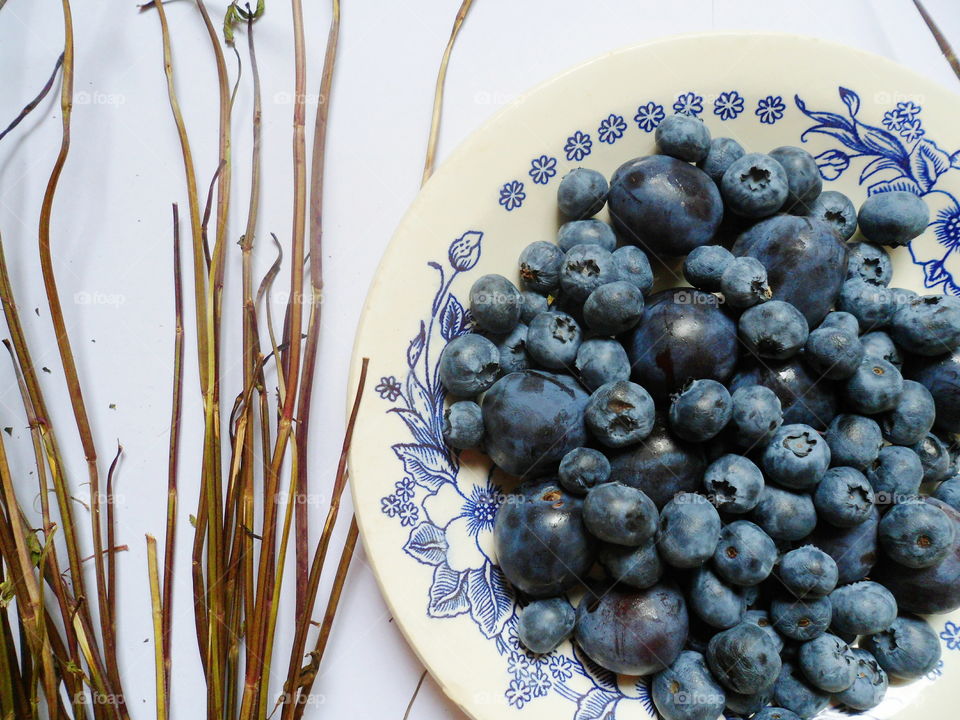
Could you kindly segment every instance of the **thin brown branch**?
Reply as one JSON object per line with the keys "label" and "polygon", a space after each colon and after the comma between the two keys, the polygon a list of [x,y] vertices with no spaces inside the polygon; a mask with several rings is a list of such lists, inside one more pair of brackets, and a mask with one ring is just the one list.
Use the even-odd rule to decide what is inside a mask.
{"label": "thin brown branch", "polygon": [[951,67],[956,76],[960,79],[960,61],[945,35],[920,0],[913,0],[916,7],[925,23],[932,34],[945,58]]}
{"label": "thin brown branch", "polygon": [[37,96],[23,108],[16,118],[0,133],[0,141],[17,127],[45,98],[52,88],[58,72],[63,64],[64,55],[62,52],[56,62],[53,70],[49,78]]}

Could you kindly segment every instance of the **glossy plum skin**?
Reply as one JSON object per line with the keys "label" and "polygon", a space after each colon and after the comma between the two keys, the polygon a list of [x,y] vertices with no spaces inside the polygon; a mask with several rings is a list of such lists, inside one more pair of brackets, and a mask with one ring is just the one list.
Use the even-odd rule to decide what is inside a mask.
{"label": "glossy plum skin", "polygon": [[723,205],[718,188],[708,175],[698,168],[669,156],[656,155],[633,159],[619,167],[612,176],[608,202],[613,223],[618,234],[625,242],[639,246],[656,256],[676,256],[686,254],[695,247],[709,243],[715,234],[723,216]]}
{"label": "glossy plum skin", "polygon": [[915,358],[904,366],[904,376],[920,383],[928,389],[933,397],[936,409],[935,428],[951,433],[960,432],[960,349],[949,354],[938,357],[924,358]]}
{"label": "glossy plum skin", "polygon": [[661,671],[676,659],[686,642],[689,630],[688,615],[683,595],[673,583],[663,582],[644,590],[635,590],[624,586],[604,587],[601,592],[586,594],[578,607],[575,637],[583,651],[597,663],[615,672],[630,675],[648,675]]}
{"label": "glossy plum skin", "polygon": [[853,527],[847,528],[837,528],[822,520],[805,542],[815,545],[832,557],[836,562],[838,570],[838,584],[844,584],[854,582],[865,578],[877,562],[877,537],[880,515],[878,509],[874,508],[867,520]]}
{"label": "glossy plum skin", "polygon": [[838,402],[831,382],[817,379],[799,359],[795,358],[782,363],[765,362],[748,365],[739,370],[728,385],[732,393],[740,388],[753,385],[762,385],[773,391],[781,402],[784,424],[807,424],[818,430],[824,430],[837,414]]}
{"label": "glossy plum skin", "polygon": [[[835,303],[845,278],[847,266],[847,248],[833,229],[819,220],[791,215],[778,215],[759,223],[742,234],[732,246],[733,255],[753,257],[761,261],[767,270],[768,280],[774,299],[790,302],[804,313],[810,327],[816,327]],[[817,277],[816,284],[809,281],[810,277]]]}
{"label": "glossy plum skin", "polygon": [[739,345],[735,323],[718,305],[716,296],[689,288],[674,288],[657,293],[649,298],[640,321],[627,342],[628,352],[633,368],[633,380],[648,389],[659,404],[665,402],[671,393],[679,391],[689,379],[712,379],[724,383],[733,373],[739,353]]}

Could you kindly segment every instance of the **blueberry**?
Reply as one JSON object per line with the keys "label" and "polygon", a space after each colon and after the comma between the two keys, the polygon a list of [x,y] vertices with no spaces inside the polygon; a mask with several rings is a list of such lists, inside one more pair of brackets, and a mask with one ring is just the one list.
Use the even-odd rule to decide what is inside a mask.
{"label": "blueberry", "polygon": [[607,458],[599,451],[588,448],[575,448],[566,454],[561,461],[559,469],[559,482],[568,492],[579,495],[585,495],[590,488],[608,481],[610,474],[610,464]]}
{"label": "blueberry", "polygon": [[948,448],[934,433],[928,433],[921,441],[911,447],[919,457],[923,470],[922,483],[943,481],[953,473],[953,467]]}
{"label": "blueberry", "polygon": [[839,528],[821,520],[814,531],[805,541],[812,543],[832,557],[836,563],[838,571],[838,584],[846,584],[865,578],[877,562],[877,530],[879,522],[879,511],[874,507],[867,520],[855,526],[847,528]]}
{"label": "blueberry", "polygon": [[898,446],[888,446],[881,449],[877,461],[867,468],[865,475],[873,488],[876,498],[878,505],[888,505],[916,495],[923,478],[923,466],[919,455],[909,448]]}
{"label": "blueberry", "polygon": [[602,335],[617,335],[630,329],[636,325],[643,311],[643,296],[640,290],[632,283],[620,280],[602,285],[591,292],[584,305],[583,314],[587,325],[595,332]]}
{"label": "blueberry", "polygon": [[538,314],[531,322],[527,330],[525,348],[529,355],[536,363],[545,368],[560,370],[573,366],[582,341],[582,332],[576,320],[568,314],[556,310]]}
{"label": "blueberry", "polygon": [[861,232],[869,241],[882,245],[895,247],[905,245],[924,231],[929,223],[929,211],[923,199],[913,193],[900,191],[875,193],[865,201],[858,212],[858,221]]}
{"label": "blueberry", "polygon": [[756,506],[751,514],[751,519],[769,535],[776,540],[791,541],[800,540],[812,532],[816,524],[816,512],[810,495],[791,492],[772,485],[766,485]]}
{"label": "blueberry", "polygon": [[445,410],[442,430],[444,439],[450,446],[459,449],[478,448],[483,440],[484,429],[482,411],[477,403],[470,401],[458,401]]}
{"label": "blueberry", "polygon": [[850,687],[856,678],[857,660],[849,645],[833,634],[825,633],[816,638],[804,643],[800,646],[797,659],[799,668],[809,683],[820,690],[831,693],[840,692]]}
{"label": "blueberry", "polygon": [[473,284],[470,291],[470,311],[478,327],[489,332],[499,334],[509,333],[519,323],[523,300],[519,290],[505,277],[495,274],[488,274],[477,279]]}
{"label": "blueberry", "polygon": [[719,185],[726,170],[737,160],[745,155],[745,149],[735,140],[728,137],[713,138],[706,156],[696,164],[713,180]]}
{"label": "blueberry", "polygon": [[[771,687],[761,693],[745,695],[736,693],[729,691],[726,694],[726,708],[739,717],[747,717],[762,710],[769,705],[773,694],[773,688]],[[785,717],[783,720],[793,720]]]}
{"label": "blueberry", "polygon": [[654,284],[654,277],[647,254],[637,246],[628,245],[615,250],[612,254],[614,264],[619,280],[629,282],[639,289],[644,295],[648,294]]}
{"label": "blueberry", "polygon": [[549,479],[523,483],[514,493],[507,497],[498,510],[494,527],[494,542],[500,568],[512,585],[532,597],[549,597],[559,595],[579,583],[587,574],[595,559],[595,543],[587,533],[582,522],[582,500],[566,493],[559,484]]}
{"label": "blueberry", "polygon": [[658,583],[663,574],[663,566],[653,540],[636,547],[602,543],[597,554],[599,561],[615,581],[640,589],[648,588]]}
{"label": "blueberry", "polygon": [[900,351],[888,333],[884,331],[872,331],[861,336],[860,340],[863,347],[865,357],[880,359],[885,360],[899,369],[903,363],[903,358]]}
{"label": "blueberry", "polygon": [[658,514],[656,506],[643,492],[632,487],[615,482],[608,482],[592,488],[588,493],[583,508],[583,521],[589,531],[597,538],[608,543],[637,547],[652,539],[657,530],[658,522]]}
{"label": "blueberry", "polygon": [[[725,248],[719,245],[702,245],[692,250],[686,257],[683,264],[683,274],[687,281],[695,288],[709,292],[719,292],[721,288],[721,281],[724,271],[734,261],[734,256]],[[764,285],[766,282],[766,274],[764,269]]]}
{"label": "blueberry", "polygon": [[762,385],[744,385],[736,389],[731,396],[731,418],[729,423],[734,441],[742,447],[751,448],[767,441],[783,423],[783,415],[780,401],[774,391]]}
{"label": "blueberry", "polygon": [[804,348],[803,359],[812,370],[822,376],[832,380],[841,380],[849,378],[861,364],[865,353],[856,332],[852,333],[843,328],[822,326],[809,334]]}
{"label": "blueberry", "polygon": [[954,476],[954,477],[944,481],[937,487],[933,494],[934,497],[942,501],[956,510],[960,511],[960,476]]}
{"label": "blueberry", "polygon": [[919,295],[915,291],[903,288],[891,288],[891,292],[894,296],[895,306],[900,307],[919,297]]}
{"label": "blueberry", "polygon": [[771,603],[770,614],[774,628],[781,634],[794,640],[805,641],[811,640],[823,634],[830,625],[832,610],[830,597],[814,597],[801,600],[791,597],[784,597],[775,598]]}
{"label": "blueberry", "polygon": [[485,446],[487,453],[496,465],[508,473],[518,475],[552,469],[571,450],[586,444],[587,438],[584,411],[589,397],[572,378],[538,371],[528,370],[502,377],[485,395],[482,406],[486,438]]}
{"label": "blueberry", "polygon": [[598,441],[608,447],[619,448],[634,444],[646,438],[652,431],[655,419],[655,413],[653,400],[644,388],[629,381],[619,381],[601,386],[591,396],[586,408],[585,415],[587,425]]}
{"label": "blueberry", "polygon": [[739,694],[754,694],[762,692],[771,686],[780,672],[781,664],[778,646],[766,632],[754,624],[747,622],[742,622],[713,636],[709,642],[706,655],[708,664],[714,676],[725,687]]}
{"label": "blueberry", "polygon": [[821,549],[811,545],[805,545],[788,552],[782,557],[779,569],[779,577],[784,586],[795,596],[799,598],[822,597],[833,591],[837,585],[839,573],[837,565],[833,558]]}
{"label": "blueberry", "polygon": [[773,706],[769,706],[762,709],[753,716],[752,720],[800,720],[799,716],[787,709]]}
{"label": "blueberry", "polygon": [[922,441],[933,427],[936,413],[934,398],[926,387],[916,381],[904,380],[903,391],[895,407],[883,416],[880,424],[885,440],[900,445],[913,445]]}
{"label": "blueberry", "polygon": [[832,311],[825,316],[818,327],[818,329],[827,328],[833,328],[845,331],[855,336],[859,335],[859,321],[851,314],[847,312],[837,311]]}
{"label": "blueberry", "polygon": [[910,568],[924,568],[932,566],[943,560],[955,546],[955,530],[953,522],[941,509],[929,504],[918,500],[900,503],[889,510],[881,520],[878,535],[880,546],[891,560]]}
{"label": "blueberry", "polygon": [[862,581],[836,588],[829,596],[833,604],[833,616],[832,625],[838,632],[862,635],[868,635],[887,630],[897,617],[897,602],[889,590],[879,583],[871,581]]}
{"label": "blueberry", "polygon": [[562,251],[567,252],[579,245],[596,245],[612,253],[616,247],[617,241],[616,236],[610,225],[600,220],[589,218],[591,219],[569,221],[560,226],[556,242]]}
{"label": "blueberry", "polygon": [[808,206],[807,214],[828,224],[835,229],[842,239],[847,240],[853,236],[857,228],[857,211],[851,200],[845,195],[837,191],[828,190],[822,192],[819,197]]}
{"label": "blueberry", "polygon": [[546,295],[555,291],[559,286],[560,269],[564,259],[564,252],[555,244],[543,241],[536,241],[527,246],[520,254],[519,259],[520,277],[524,288]]}
{"label": "blueberry", "polygon": [[594,170],[580,167],[572,170],[563,177],[558,186],[557,197],[557,203],[561,213],[570,218],[576,220],[592,217],[602,209],[606,201],[609,188],[606,178],[600,173]]}
{"label": "blueberry", "polygon": [[493,338],[499,352],[500,372],[504,375],[529,368],[529,361],[526,351],[526,344],[528,332],[527,324],[520,323],[507,335]]}
{"label": "blueberry", "polygon": [[929,673],[937,664],[941,657],[941,648],[937,634],[923,618],[900,615],[887,630],[864,638],[861,642],[861,647],[872,654],[879,665],[888,675],[903,679],[917,679]]}
{"label": "blueberry", "polygon": [[738,215],[751,218],[763,218],[774,214],[783,206],[788,197],[789,191],[787,174],[782,165],[769,155],[757,153],[747,153],[729,166],[720,183],[721,192],[727,208]]}
{"label": "blueberry", "polygon": [[860,415],[840,414],[833,419],[824,436],[831,452],[831,466],[847,466],[863,471],[876,460],[883,445],[883,438],[880,427],[875,420]]}
{"label": "blueberry", "polygon": [[719,542],[713,556],[713,565],[715,572],[724,580],[737,586],[754,586],[765,580],[771,573],[778,554],[776,546],[772,539],[754,523],[744,520],[738,520],[724,526],[721,530]]}
{"label": "blueberry", "polygon": [[488,339],[476,334],[466,334],[455,338],[448,343],[441,354],[438,369],[440,381],[446,391],[456,397],[468,398],[475,396],[491,387],[495,383],[500,372],[499,349]]}
{"label": "blueberry", "polygon": [[675,434],[685,440],[702,442],[715,436],[726,426],[732,411],[730,393],[722,384],[714,380],[705,379],[691,381],[671,404],[669,412],[671,427]]}
{"label": "blueberry", "polygon": [[522,291],[522,308],[520,320],[523,324],[528,325],[538,313],[549,311],[549,302],[546,296],[528,290]]}
{"label": "blueberry", "polygon": [[708,497],[719,510],[727,513],[740,514],[748,512],[756,506],[764,486],[764,478],[758,467],[749,459],[740,455],[728,454],[720,457],[708,466],[703,477],[704,488]]}
{"label": "blueberry", "polygon": [[856,371],[847,381],[844,387],[844,398],[847,405],[856,412],[869,415],[888,411],[895,407],[903,390],[903,379],[899,370],[888,361],[867,356]]}
{"label": "blueberry", "polygon": [[585,302],[590,293],[600,286],[618,280],[618,275],[611,253],[598,245],[577,245],[567,252],[560,271],[560,285],[566,299],[580,303]]}
{"label": "blueberry", "polygon": [[893,269],[891,260],[886,250],[880,246],[865,242],[854,242],[848,244],[849,256],[848,254],[847,279],[853,279],[858,278],[868,283],[877,285],[888,286],[892,278]]}
{"label": "blueberry", "polygon": [[906,376],[923,384],[932,394],[936,408],[935,428],[951,434],[960,433],[960,351],[955,351],[951,354],[932,358],[916,358],[905,367]]}
{"label": "blueberry", "polygon": [[712,557],[719,541],[721,522],[717,511],[703,496],[693,493],[679,493],[661,509],[657,540],[658,550],[663,561],[677,568],[689,568],[698,567]]}
{"label": "blueberry", "polygon": [[710,148],[711,142],[710,132],[703,121],[695,117],[677,114],[666,117],[656,128],[655,137],[659,152],[678,159],[690,162],[698,162],[706,158]]}
{"label": "blueberry", "polygon": [[926,356],[942,355],[950,352],[960,346],[960,299],[942,295],[928,295],[915,298],[898,308],[893,317],[890,327],[890,333],[894,341],[901,347],[910,353]]}
{"label": "blueberry", "polygon": [[572,635],[576,618],[576,611],[565,598],[548,598],[533,601],[521,611],[517,627],[518,638],[527,649],[536,654],[543,654],[551,652]]}
{"label": "blueberry", "polygon": [[667,667],[677,658],[686,642],[689,628],[687,610],[682,593],[671,583],[662,583],[644,590],[635,590],[619,586],[604,588],[602,592],[588,593],[578,606],[575,636],[580,648],[595,662],[613,672],[630,675],[650,675]]}
{"label": "blueberry", "polygon": [[856,647],[852,651],[857,660],[856,676],[852,685],[846,690],[836,694],[835,699],[844,705],[855,710],[868,710],[880,704],[889,685],[887,675],[870,652]]}
{"label": "blueberry", "polygon": [[704,622],[711,627],[722,629],[730,628],[740,623],[746,611],[746,601],[741,589],[725,584],[707,565],[696,569],[693,573],[687,595],[691,610]]}
{"label": "blueberry", "polygon": [[778,363],[755,363],[741,368],[731,381],[729,387],[734,393],[742,387],[761,385],[773,391],[781,403],[783,422],[807,424],[817,429],[825,429],[837,412],[837,398],[832,384],[812,374],[798,358]]}
{"label": "blueberry", "polygon": [[766,477],[786,488],[802,489],[812,487],[817,483],[830,465],[831,451],[826,441],[812,427],[802,424],[790,424],[779,428],[763,451],[762,462]]}
{"label": "blueberry", "polygon": [[821,193],[823,183],[816,161],[807,151],[795,146],[783,146],[770,151],[770,156],[783,167],[787,177],[789,193],[784,210],[801,214],[806,214],[811,206]]}
{"label": "blueberry", "polygon": [[852,527],[866,521],[872,512],[875,500],[873,488],[864,475],[859,471],[851,467],[835,467],[827,471],[816,488],[813,499],[819,517],[829,523],[837,527]]}
{"label": "blueberry", "polygon": [[726,303],[735,308],[747,308],[767,301],[773,296],[767,280],[766,269],[760,261],[751,257],[736,257],[727,264],[721,276],[720,289],[724,296]]}
{"label": "blueberry", "polygon": [[574,364],[584,385],[592,391],[605,384],[612,382],[629,380],[630,374],[630,364],[626,351],[617,340],[596,338],[585,341],[579,347]]}
{"label": "blueberry", "polygon": [[723,215],[723,204],[716,184],[701,170],[680,160],[662,155],[654,155],[629,161],[616,170],[612,178],[609,199],[609,207],[614,226],[622,239],[631,244],[640,246],[657,257],[685,255],[695,247],[709,243],[716,233]]}
{"label": "blueberry", "polygon": [[807,322],[803,314],[789,303],[774,300],[748,309],[741,315],[739,323],[739,336],[748,350],[762,358],[785,360],[796,354],[806,343],[809,332]]}
{"label": "blueberry", "polygon": [[790,663],[785,662],[774,684],[772,701],[777,705],[789,710],[804,720],[818,714],[822,710],[830,703],[830,694],[813,687],[802,677],[802,673]]}
{"label": "blueberry", "polygon": [[885,326],[890,322],[896,310],[894,297],[890,289],[884,286],[870,283],[858,278],[853,278],[844,283],[837,301],[837,306],[839,310],[850,313],[857,318],[862,333]]}
{"label": "blueberry", "polygon": [[681,652],[670,668],[663,670],[650,681],[650,695],[659,714],[664,720],[715,720],[720,715],[725,703],[724,689],[717,684],[707,667],[704,657],[699,653],[688,650]]}
{"label": "blueberry", "polygon": [[783,649],[784,643],[783,639],[773,627],[768,614],[765,610],[749,610],[744,614],[743,623],[750,623],[755,625],[765,632],[773,642],[778,654]]}

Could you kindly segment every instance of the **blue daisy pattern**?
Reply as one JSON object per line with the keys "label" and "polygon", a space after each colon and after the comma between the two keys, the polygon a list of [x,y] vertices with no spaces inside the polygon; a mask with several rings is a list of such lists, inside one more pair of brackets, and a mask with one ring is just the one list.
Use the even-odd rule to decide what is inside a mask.
{"label": "blue daisy pattern", "polygon": [[394,403],[402,394],[402,390],[400,384],[394,376],[386,376],[381,378],[379,383],[375,388],[375,390],[381,398]]}
{"label": "blue daisy pattern", "polygon": [[611,114],[600,122],[597,132],[599,141],[610,145],[614,143],[623,136],[627,128],[627,124],[621,115]]}
{"label": "blue daisy pattern", "polygon": [[568,161],[581,161],[592,152],[592,141],[589,134],[578,130],[573,135],[568,138],[564,147],[565,154]]}
{"label": "blue daisy pattern", "polygon": [[896,110],[890,110],[885,113],[882,120],[883,126],[892,131],[897,132],[904,126],[905,118]]}
{"label": "blue daisy pattern", "polygon": [[526,197],[524,190],[524,185],[521,181],[513,180],[504,184],[499,191],[499,203],[505,210],[509,212],[521,207]]}
{"label": "blue daisy pattern", "polygon": [[691,91],[678,96],[672,107],[675,114],[697,117],[703,112],[703,97]]}
{"label": "blue daisy pattern", "polygon": [[781,96],[768,95],[760,100],[754,114],[759,117],[761,123],[771,125],[783,118],[786,108],[786,106]]}
{"label": "blue daisy pattern", "polygon": [[548,667],[551,674],[555,680],[562,682],[570,679],[573,674],[572,663],[565,655],[552,655],[548,662]]}
{"label": "blue daisy pattern", "polygon": [[925,676],[929,680],[933,681],[937,679],[943,675],[944,660],[940,659],[935,665]]}
{"label": "blue daisy pattern", "polygon": [[653,101],[647,103],[639,106],[633,119],[641,130],[648,133],[654,131],[656,128],[665,117],[665,110],[663,106]]}
{"label": "blue daisy pattern", "polygon": [[531,166],[528,173],[532,180],[535,184],[546,185],[557,173],[557,159],[547,155],[542,155],[531,160]]}
{"label": "blue daisy pattern", "polygon": [[950,250],[955,250],[960,248],[960,205],[952,204],[938,211],[936,218],[931,225],[939,243]]}
{"label": "blue daisy pattern", "polygon": [[948,650],[960,650],[960,627],[952,621],[946,621],[943,631],[938,635],[945,643]]}
{"label": "blue daisy pattern", "polygon": [[922,126],[922,121],[918,118],[905,120],[899,131],[899,135],[905,139],[909,144],[917,141],[926,133]]}
{"label": "blue daisy pattern", "polygon": [[505,697],[510,706],[521,709],[532,699],[532,691],[529,685],[523,678],[517,677],[511,680],[505,693]]}
{"label": "blue daisy pattern", "polygon": [[733,120],[742,113],[744,109],[744,98],[735,90],[730,91],[721,92],[714,101],[714,112],[722,121]]}

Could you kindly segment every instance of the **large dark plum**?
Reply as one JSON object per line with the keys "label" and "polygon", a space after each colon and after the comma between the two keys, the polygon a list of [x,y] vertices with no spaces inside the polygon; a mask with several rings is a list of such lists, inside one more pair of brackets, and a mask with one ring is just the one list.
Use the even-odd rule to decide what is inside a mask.
{"label": "large dark plum", "polygon": [[957,531],[953,551],[937,564],[931,567],[919,569],[907,568],[884,558],[878,566],[874,574],[875,579],[887,587],[893,594],[901,610],[922,614],[945,613],[960,607],[960,512],[936,498],[925,498],[925,501],[938,507],[954,521]]}
{"label": "large dark plum", "polygon": [[676,256],[688,254],[693,248],[709,243],[713,239],[723,216],[723,203],[717,186],[706,173],[690,164],[662,154],[633,159],[619,167],[612,176],[608,204],[613,226],[624,241],[639,246],[656,256]]}
{"label": "large dark plum", "polygon": [[573,587],[585,578],[595,559],[595,542],[586,531],[582,521],[583,499],[568,493],[553,479],[524,482],[514,493],[507,496],[497,513],[494,529],[494,542],[499,565],[504,574],[514,587],[533,597],[550,597],[558,595]]}
{"label": "large dark plum", "polygon": [[672,393],[679,391],[688,380],[705,378],[725,382],[733,373],[738,356],[739,346],[735,322],[719,307],[717,296],[689,288],[675,288],[659,292],[649,298],[639,322],[627,344],[633,379],[646,388],[658,403],[664,403]]}
{"label": "large dark plum", "polygon": [[960,350],[955,350],[950,354],[934,357],[923,357],[913,356],[903,369],[904,377],[921,383],[929,390],[933,397],[936,410],[935,428],[951,433],[960,433]]}
{"label": "large dark plum", "polygon": [[824,379],[818,380],[799,359],[793,359],[782,363],[754,363],[739,370],[729,384],[731,393],[741,387],[756,385],[760,385],[770,388],[777,396],[782,404],[784,424],[805,424],[824,431],[837,413],[837,401],[833,383]]}
{"label": "large dark plum", "polygon": [[846,275],[848,251],[845,244],[834,230],[824,222],[813,218],[790,215],[777,215],[759,223],[743,233],[733,245],[732,251],[735,255],[755,257],[767,268],[768,282],[773,292],[773,299],[786,301],[797,307],[805,316],[811,329],[816,327],[835,303]]}
{"label": "large dark plum", "polygon": [[677,494],[683,492],[694,492],[700,489],[702,476],[706,468],[707,462],[701,445],[685,443],[671,434],[666,419],[662,414],[658,414],[651,434],[628,450],[614,457],[611,462],[611,480],[638,488],[650,497],[660,510]]}
{"label": "large dark plum", "polygon": [[689,627],[686,605],[682,594],[673,583],[663,582],[644,590],[637,590],[620,585],[611,588],[603,587],[585,595],[578,608],[575,635],[577,642],[587,655],[603,667],[615,672],[628,675],[646,675],[658,672],[673,663],[686,643]]}
{"label": "large dark plum", "polygon": [[878,527],[880,516],[879,510],[875,507],[867,520],[857,526],[846,528],[836,528],[822,519],[812,534],[806,538],[803,542],[815,545],[832,557],[838,565],[838,585],[843,585],[864,579],[872,570],[878,559],[877,540]]}
{"label": "large dark plum", "polygon": [[533,370],[526,370],[507,375],[497,381],[484,397],[482,407],[485,430],[486,450],[491,459],[504,471],[516,475],[541,474],[555,469],[564,455],[571,450],[587,443],[587,431],[583,414],[589,395],[572,377]]}

